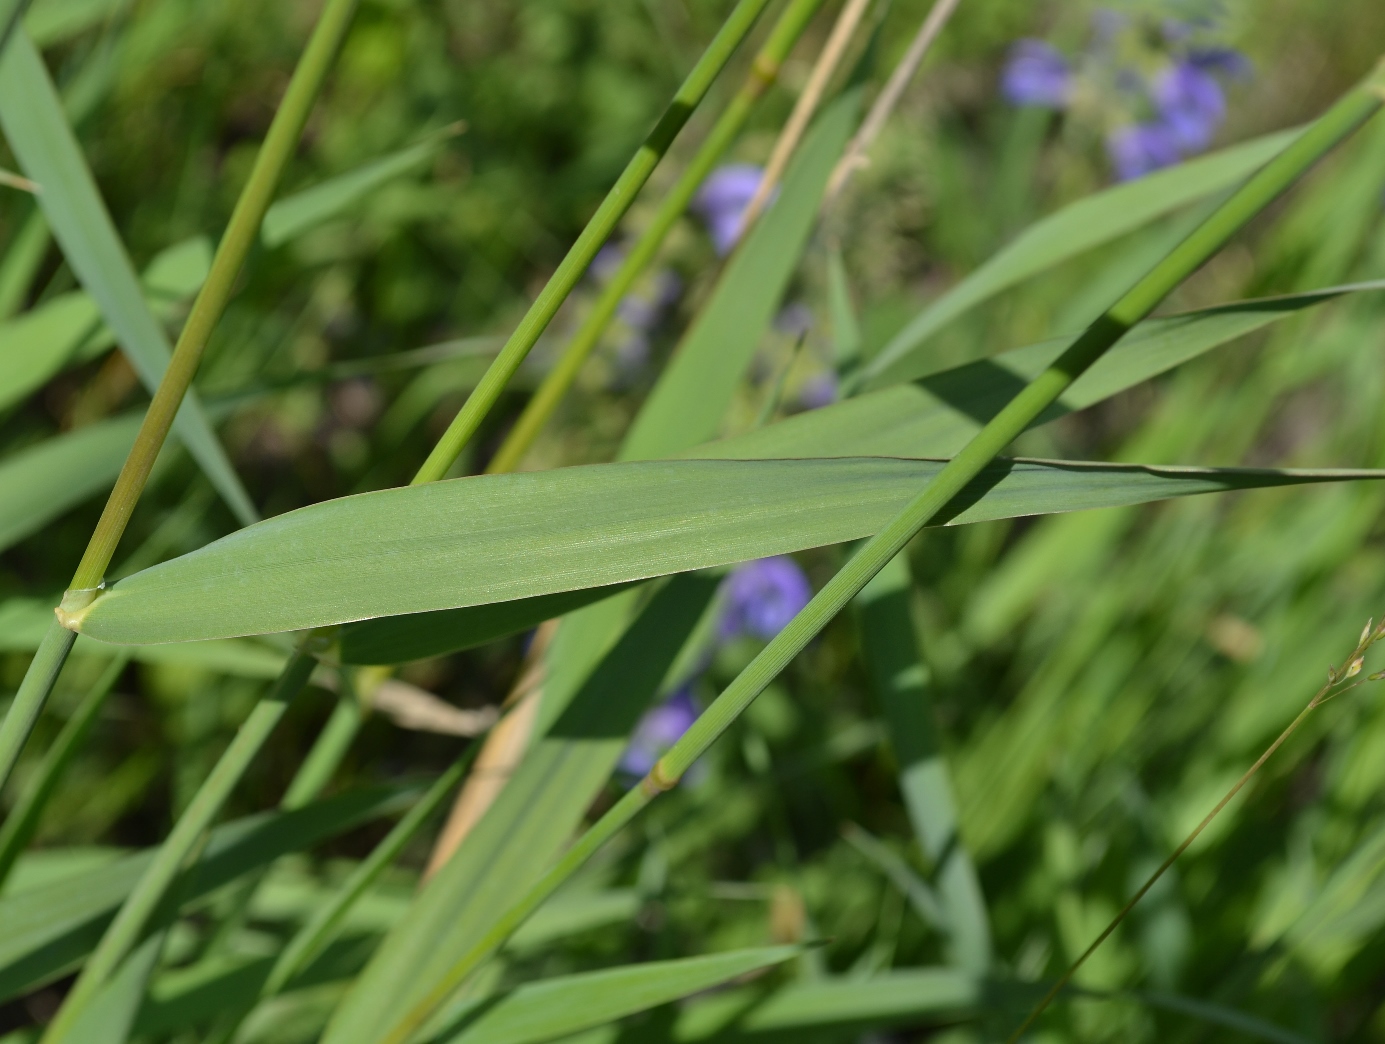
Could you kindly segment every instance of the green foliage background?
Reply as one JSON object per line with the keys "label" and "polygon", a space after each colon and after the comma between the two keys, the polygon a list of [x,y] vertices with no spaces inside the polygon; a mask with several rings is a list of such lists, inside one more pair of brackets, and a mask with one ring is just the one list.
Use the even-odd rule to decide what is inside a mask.
{"label": "green foliage background", "polygon": [[[967,846],[979,868],[1001,967],[1022,983],[1055,977],[1308,698],[1367,617],[1385,611],[1380,491],[1371,483],[1236,494],[928,532],[910,548],[910,601]],[[731,6],[702,0],[366,1],[283,188],[288,195],[464,120],[431,161],[285,246],[256,253],[197,380],[238,470],[263,514],[406,482],[484,368],[484,355],[389,370],[377,358],[450,340],[508,334]],[[583,874],[588,920],[508,953],[503,983],[802,939],[827,940],[778,972],[786,981],[856,978],[944,961],[943,943],[884,867],[842,833],[855,822],[920,876],[933,870],[915,843],[852,620],[844,614],[770,687],[706,760],[696,783],[669,795]],[[1385,703],[1369,686],[1324,707],[1094,959],[1078,981],[1090,995],[1059,1006],[1042,1040],[1229,1040],[1235,1031],[1179,1009],[1174,994],[1245,1011],[1284,1027],[1284,1040],[1385,1040]],[[995,86],[1007,46],[1020,35],[1080,40],[1088,6],[966,0],[827,231],[840,242],[869,357],[915,312],[1037,218],[1106,185],[1110,173],[1093,133],[1002,102]],[[168,246],[223,228],[316,10],[307,3],[36,0],[35,8],[73,11],[80,31],[55,33],[44,53],[72,108],[81,143],[138,269]],[[1020,439],[1024,455],[1153,463],[1317,467],[1385,467],[1385,303],[1367,293],[1296,317]],[[5,895],[160,842],[266,684],[265,641],[229,669],[142,655],[124,671]],[[1174,296],[1171,311],[1385,276],[1385,126],[1372,124]],[[1306,121],[1364,73],[1385,38],[1385,10],[1369,0],[1267,0],[1231,5],[1236,44],[1254,60],[1255,77],[1234,89],[1226,144]],[[1178,216],[1050,271],[949,325],[932,345],[937,369],[1077,329],[1165,250]],[[654,337],[652,361],[632,374],[618,366],[619,332],[609,337],[527,462],[530,469],[608,460],[716,273],[710,241],[692,218],[677,227],[660,259],[687,288]],[[126,363],[111,353],[73,366],[0,416],[3,455],[144,403]],[[183,451],[171,451],[115,558],[168,559],[234,530],[235,522]],[[236,948],[265,953],[386,832],[377,820],[277,864]],[[0,553],[0,624],[29,599],[55,600],[101,508],[96,496]],[[456,757],[461,740],[402,729],[376,714],[332,788],[432,778]],[[464,708],[498,703],[521,668],[521,638],[407,666],[401,676]],[[331,710],[334,697],[316,688],[294,708],[231,802],[230,817],[273,806]],[[590,280],[566,306],[455,474],[479,470],[596,292]],[[826,233],[810,246],[787,297],[815,317],[791,390],[831,363]],[[732,155],[763,162],[831,22],[818,18]],[[637,232],[745,70],[745,47],[624,223]],[[22,784],[107,660],[76,656],[16,776]],[[374,891],[359,939],[375,939],[407,903],[432,838],[422,837]],[[746,431],[794,346],[791,335],[770,331],[726,424]],[[180,921],[153,990],[172,993],[215,936],[215,905]],[[297,991],[298,1008],[253,1039],[313,1039],[336,983]],[[926,5],[895,0],[865,68],[890,69]],[[745,637],[718,650],[698,692],[705,704],[760,648]],[[29,308],[74,288],[74,277],[50,245],[27,287]],[[989,1039],[988,1021],[948,1029],[946,1017],[869,1030],[914,1039]],[[60,994],[50,985],[0,1007],[0,1031],[49,1018]],[[25,194],[0,187],[0,257],[10,256],[34,204]],[[0,691],[17,687],[32,648],[0,632]],[[845,559],[842,547],[799,555],[818,587]],[[619,1039],[668,1039],[671,1014],[657,1008]],[[1015,1000],[985,1002],[985,1015],[1024,1008]],[[200,1039],[151,1028],[146,1039]]]}

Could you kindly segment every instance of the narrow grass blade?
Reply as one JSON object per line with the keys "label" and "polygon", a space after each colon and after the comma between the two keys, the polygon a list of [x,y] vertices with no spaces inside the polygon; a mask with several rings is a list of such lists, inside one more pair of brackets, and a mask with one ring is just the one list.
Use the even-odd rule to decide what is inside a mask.
{"label": "narrow grass blade", "polygon": [[434,481],[444,476],[473,435],[565,299],[569,295],[732,54],[736,50],[766,5],[768,0],[740,0],[691,71],[656,125],[594,214],[415,477],[415,484]]}
{"label": "narrow grass blade", "polygon": [[851,132],[859,101],[854,93],[835,102],[818,120],[785,180],[781,196],[733,255],[706,306],[702,309],[644,404],[621,449],[622,460],[658,459],[716,436],[726,408],[776,310],[815,224],[825,183]]}
{"label": "narrow grass blade", "polygon": [[[72,970],[90,951],[156,855],[155,848],[120,857],[116,862],[64,877],[51,884],[0,897],[0,921],[7,929],[0,937],[0,998],[8,999],[36,988]],[[296,811],[259,814],[214,828],[199,858],[178,884],[179,896],[192,903],[244,874],[291,852],[300,851],[377,818],[397,813],[417,795],[416,787],[378,786],[349,791]]]}
{"label": "narrow grass blade", "polygon": [[[858,454],[881,455],[952,455],[997,414],[1017,389],[1057,359],[1073,339],[1065,338],[1011,350],[996,356],[918,378],[909,383],[874,391],[740,435],[702,445],[681,454],[688,457],[748,459]],[[1087,371],[1032,423],[1038,425],[1092,405],[1250,333],[1342,296],[1385,290],[1385,282],[1376,281],[1272,298],[1251,300],[1143,322]]]}
{"label": "narrow grass blade", "polygon": [[815,1039],[811,1034],[835,1031],[835,1036],[931,1019],[952,1020],[974,1016],[988,1001],[985,981],[958,969],[935,967],[892,971],[866,980],[822,979],[787,984],[771,992],[740,990],[695,1001],[680,1014],[671,1034],[673,1041],[686,1042],[728,1038]]}
{"label": "narrow grass blade", "polygon": [[792,0],[785,9],[753,62],[744,84],[723,112],[692,159],[663,199],[639,238],[604,287],[559,360],[541,384],[486,469],[490,473],[514,471],[574,381],[639,275],[646,269],[708,175],[742,129],[759,97],[777,77],[780,67],[822,0]]}
{"label": "narrow grass blade", "polygon": [[[115,334],[101,322],[99,307],[86,292],[75,291],[54,297],[18,318],[0,323],[0,409],[22,400],[70,363],[89,361],[115,345]],[[154,259],[144,274],[143,285],[151,312],[160,319],[167,319],[178,301],[196,291],[206,273],[206,264],[210,259],[210,249],[205,239],[199,237],[169,249]]]}
{"label": "narrow grass blade", "polygon": [[19,311],[51,241],[51,236],[41,210],[36,207],[11,241],[0,265],[0,321],[7,320]]}
{"label": "narrow grass blade", "polygon": [[[698,576],[676,577],[638,605],[635,592],[627,592],[565,619],[553,643],[573,646],[545,680],[543,706],[532,747],[512,778],[457,852],[430,880],[333,1015],[324,1044],[377,1044],[403,1004],[424,994],[453,961],[489,929],[496,915],[525,890],[566,843],[616,766],[632,731],[716,591],[716,580]],[[635,617],[622,635],[622,626],[629,616]]]}
{"label": "narrow grass blade", "polygon": [[842,835],[857,851],[878,868],[891,883],[903,894],[920,918],[937,929],[945,932],[948,928],[946,916],[933,889],[900,857],[877,838],[855,824],[847,824]]}
{"label": "narrow grass blade", "polygon": [[350,208],[374,190],[403,175],[419,168],[438,154],[444,144],[444,138],[435,136],[275,202],[266,212],[261,230],[261,237],[268,248],[278,247]]}
{"label": "narrow grass blade", "polygon": [[33,837],[46,804],[61,781],[67,767],[87,736],[109,694],[128,662],[128,655],[117,656],[89,691],[59,734],[32,778],[0,825],[0,893],[19,855]]}
{"label": "narrow grass blade", "polygon": [[164,930],[154,933],[142,941],[124,961],[119,969],[101,989],[73,1027],[73,1039],[84,1044],[123,1044],[128,1039],[152,975],[159,962],[168,933]]}
{"label": "narrow grass blade", "polygon": [[866,586],[856,600],[862,651],[886,722],[899,769],[900,785],[916,838],[935,868],[934,878],[942,909],[942,920],[950,940],[952,962],[979,975],[989,970],[992,958],[988,910],[975,867],[960,835],[952,786],[939,737],[929,686],[928,670],[920,653],[909,603],[911,585],[907,561],[898,555]]}
{"label": "narrow grass blade", "polygon": [[316,662],[308,652],[299,649],[269,694],[256,706],[151,861],[92,954],[42,1039],[49,1044],[72,1039],[84,1011],[139,942],[190,856],[260,747],[306,682]]}
{"label": "narrow grass blade", "polygon": [[7,548],[41,529],[45,524],[99,492],[109,488],[128,453],[140,426],[140,416],[131,414],[104,421],[40,442],[0,461],[0,549]]}
{"label": "narrow grass blade", "polygon": [[[153,392],[160,383],[172,355],[165,335],[146,305],[139,282],[65,116],[62,105],[41,58],[26,34],[20,31],[0,61],[0,126],[28,176],[43,186],[38,199],[67,260],[117,336],[144,384]],[[178,435],[243,524],[258,517],[197,399],[191,395],[178,414]]]}
{"label": "narrow grass blade", "polygon": [[120,12],[130,0],[35,0],[24,20],[24,27],[36,45],[42,48],[56,46],[100,25]]}
{"label": "narrow grass blade", "polygon": [[1037,222],[951,290],[925,308],[879,352],[862,371],[861,384],[868,389],[896,382],[922,364],[917,350],[931,335],[958,316],[1000,292],[1080,254],[1136,230],[1177,209],[1236,185],[1281,151],[1300,133],[1293,131],[1274,134],[1207,155],[1084,198]]}
{"label": "narrow grass blade", "polygon": [[498,998],[487,998],[475,1004],[476,1014],[463,1018],[463,1028],[440,1035],[448,1044],[537,1044],[588,1029],[719,986],[734,979],[769,969],[802,953],[801,946],[783,946],[664,961],[655,961],[527,983]]}
{"label": "narrow grass blade", "polygon": [[[127,644],[163,643],[304,629],[354,620],[484,604],[620,583],[856,539],[876,532],[946,467],[944,461],[874,458],[630,462],[526,474],[485,476],[370,493],[311,506],[247,528],[192,553],[125,578],[68,623],[99,641]],[[1208,469],[1117,464],[1006,460],[981,468],[935,525],[1143,503],[1177,496],[1301,483],[1379,479],[1385,472],[1345,470]]]}
{"label": "narrow grass blade", "polygon": [[1292,185],[1307,169],[1370,118],[1385,104],[1385,64],[1383,60],[1368,77],[1251,179],[1088,329],[1058,360],[1019,392],[903,509],[853,557],[765,647],[657,763],[639,786],[629,791],[566,850],[525,896],[497,920],[485,937],[454,963],[438,984],[393,1025],[386,1039],[391,1044],[403,1044],[436,1013],[455,989],[486,961],[540,904],[661,793],[675,786],[687,770],[796,656],[923,527],[951,509],[955,499],[993,463],[1000,452],[1116,342],[1153,311],[1177,285],[1223,247],[1230,238]]}
{"label": "narrow grass blade", "polygon": [[261,992],[261,998],[276,995],[296,975],[321,953],[336,934],[342,921],[352,906],[398,856],[406,845],[441,806],[469,768],[480,746],[479,739],[470,744],[466,753],[433,784],[390,832],[354,870],[330,901],[320,907],[280,953]]}

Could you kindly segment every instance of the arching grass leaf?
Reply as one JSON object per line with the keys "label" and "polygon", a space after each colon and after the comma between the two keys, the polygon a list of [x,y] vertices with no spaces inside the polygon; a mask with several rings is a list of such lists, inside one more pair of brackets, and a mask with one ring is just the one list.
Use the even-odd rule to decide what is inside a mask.
{"label": "arching grass leaf", "polygon": [[[876,458],[630,462],[525,474],[481,476],[359,495],[304,508],[239,531],[204,548],[125,578],[71,621],[82,632],[103,641],[137,644],[184,641],[302,629],[380,616],[454,608],[589,588],[719,565],[864,537],[886,522],[942,469],[943,461]],[[1198,493],[1300,483],[1380,478],[1385,472],[1181,468],[1001,459],[985,469],[938,521],[947,524],[1133,504]]]}
{"label": "arching grass leaf", "polygon": [[[681,454],[688,457],[749,459],[860,454],[901,455],[949,455],[956,452],[1022,386],[1062,352],[1072,339],[1063,338],[1023,347],[804,413],[755,431],[699,446]],[[1317,305],[1345,295],[1385,290],[1385,282],[1374,281],[1279,297],[1250,300],[1142,323],[1077,381],[1061,399],[1035,422],[1041,424],[1094,404],[1249,333]]]}
{"label": "arching grass leaf", "polygon": [[434,137],[375,160],[276,202],[267,210],[261,230],[261,236],[266,246],[273,248],[281,245],[348,209],[378,187],[421,166],[439,152],[445,140],[439,137]]}
{"label": "arching grass leaf", "polygon": [[1087,196],[1034,224],[970,275],[926,307],[896,335],[862,371],[864,387],[875,388],[905,379],[923,363],[915,351],[935,332],[966,311],[1014,285],[1089,250],[1135,230],[1183,206],[1233,186],[1268,161],[1298,135],[1296,130],[1262,137]]}

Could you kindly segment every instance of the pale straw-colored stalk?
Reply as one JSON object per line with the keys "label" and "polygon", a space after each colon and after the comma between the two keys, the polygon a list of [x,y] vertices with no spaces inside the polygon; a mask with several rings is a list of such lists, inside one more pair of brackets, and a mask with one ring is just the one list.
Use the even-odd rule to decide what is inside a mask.
{"label": "pale straw-colored stalk", "polygon": [[853,173],[869,164],[867,153],[880,133],[931,47],[959,5],[960,0],[936,0],[906,52],[894,70],[830,176],[824,196],[824,206],[830,206]]}
{"label": "pale straw-colored stalk", "polygon": [[776,141],[759,184],[741,216],[740,233],[742,237],[762,212],[778,184],[822,99],[826,89],[869,5],[871,0],[848,0],[838,17],[787,122]]}

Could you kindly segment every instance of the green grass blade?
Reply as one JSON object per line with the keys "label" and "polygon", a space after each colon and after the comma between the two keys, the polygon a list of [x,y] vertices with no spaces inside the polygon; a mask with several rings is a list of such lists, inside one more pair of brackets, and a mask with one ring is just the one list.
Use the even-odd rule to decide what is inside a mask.
{"label": "green grass blade", "polygon": [[88,692],[45,755],[36,772],[0,826],[0,893],[19,855],[33,837],[45,806],[60,782],[67,767],[87,736],[109,694],[128,662],[128,656],[122,654],[117,656]]}
{"label": "green grass blade", "polygon": [[768,0],[740,0],[679,89],[656,125],[594,214],[414,478],[415,483],[431,482],[443,477],[479,427],[489,411],[562,304],[585,272],[710,86],[763,11]]}
{"label": "green grass blade", "polygon": [[932,887],[918,875],[908,863],[877,838],[855,824],[848,823],[843,830],[843,835],[849,844],[877,868],[908,901],[920,918],[938,930],[947,931],[948,925],[945,913]]}
{"label": "green grass blade", "polygon": [[81,1039],[74,1035],[87,1007],[137,945],[189,859],[244,772],[290,704],[304,686],[316,662],[308,652],[300,648],[270,692],[254,708],[151,861],[92,954],[56,1016],[45,1031],[43,1041],[53,1043]]}
{"label": "green grass blade", "polygon": [[986,984],[971,974],[952,968],[920,968],[894,971],[865,980],[823,979],[788,984],[766,995],[741,990],[696,1001],[681,1014],[672,1032],[673,1040],[682,1041],[768,1036],[772,1039],[813,1039],[812,1032],[835,1031],[841,1038],[877,1027],[974,1016],[986,1001]]}
{"label": "green grass blade", "polygon": [[928,670],[919,651],[909,604],[911,584],[907,561],[898,555],[863,590],[857,599],[859,628],[863,654],[884,715],[899,768],[900,786],[917,840],[935,868],[934,875],[954,964],[980,975],[989,969],[992,957],[988,911],[975,867],[959,833],[956,804],[938,733],[929,687]]}
{"label": "green grass blade", "polygon": [[101,989],[73,1027],[72,1038],[82,1044],[124,1044],[132,1030],[150,979],[159,961],[168,934],[166,930],[154,933],[140,943],[111,978]]}
{"label": "green grass blade", "polygon": [[618,593],[627,586],[622,584],[519,599],[508,602],[405,616],[383,617],[346,624],[341,630],[340,655],[343,663],[366,664],[395,664],[430,658],[474,647],[527,630]]}
{"label": "green grass blade", "polygon": [[621,460],[637,460],[661,458],[716,436],[729,403],[771,321],[813,229],[826,182],[853,128],[859,100],[854,92],[831,105],[816,122],[787,173],[780,196],[731,257],[708,302],[690,328],[642,408],[622,446]]}
{"label": "green grass blade", "polygon": [[498,998],[488,998],[475,1005],[479,1012],[464,1021],[464,1028],[441,1035],[450,1044],[538,1044],[607,1023],[721,985],[736,978],[771,968],[802,953],[801,946],[783,946],[664,961],[655,961],[527,983]]}
{"label": "green grass blade", "polygon": [[[55,297],[17,318],[0,323],[0,409],[22,400],[70,363],[89,361],[115,345],[115,334],[101,322],[101,313],[95,301],[85,292],[75,291]],[[205,278],[211,250],[206,240],[200,236],[160,253],[145,271],[143,281],[150,311],[159,319],[169,318],[178,301],[195,292]]]}
{"label": "green grass blade", "polygon": [[[120,644],[162,643],[296,630],[373,617],[425,612],[615,584],[861,538],[877,531],[946,467],[943,461],[873,458],[629,462],[527,474],[485,476],[366,494],[307,507],[240,531],[199,550],[127,577],[70,621],[82,634]],[[1377,479],[1385,472],[1348,470],[1211,469],[1046,461],[997,461],[971,480],[960,498],[931,524],[961,524],[998,518],[1134,504],[1201,493],[1299,483]]]}
{"label": "green grass blade", "polygon": [[[632,731],[713,595],[717,582],[706,577],[676,577],[642,605],[635,605],[638,592],[627,592],[566,619],[553,642],[576,647],[560,660],[566,672],[551,672],[545,682],[543,710],[528,755],[464,844],[427,885],[334,1014],[324,1039],[327,1044],[377,1044],[404,1001],[416,999],[430,987],[455,959],[488,930],[497,914],[525,890],[569,839],[616,766]],[[634,621],[621,636],[622,623],[633,613]]]}
{"label": "green grass blade", "polygon": [[[0,998],[11,999],[55,979],[75,967],[90,951],[156,855],[156,848],[120,857],[116,862],[61,878],[55,882],[0,897],[0,921],[7,929],[0,937]],[[352,790],[292,812],[263,813],[214,828],[199,859],[178,884],[180,898],[193,903],[231,881],[290,852],[300,851],[382,816],[396,814],[418,792],[413,787],[381,786]]]}
{"label": "green grass blade", "polygon": [[41,210],[35,207],[11,242],[0,264],[0,321],[7,320],[19,311],[51,241],[51,236]]}
{"label": "green grass blade", "polygon": [[6,548],[38,531],[44,524],[111,485],[129,451],[140,425],[140,416],[131,414],[109,419],[41,442],[0,461],[0,549]]}
{"label": "green grass blade", "polygon": [[261,236],[266,246],[272,248],[280,246],[348,209],[376,189],[401,176],[418,168],[438,154],[444,143],[444,139],[433,137],[371,162],[274,203],[266,212],[261,230]]}
{"label": "green grass blade", "polygon": [[355,869],[328,903],[319,907],[311,918],[285,947],[276,961],[261,992],[262,998],[276,995],[296,975],[321,953],[336,934],[343,919],[354,904],[398,856],[406,845],[442,805],[462,778],[480,749],[483,736],[472,741],[463,756],[437,780],[390,832]]}
{"label": "green grass blade", "polygon": [[[951,455],[961,449],[1021,386],[1058,358],[1073,339],[1063,338],[1013,350],[798,415],[756,431],[699,446],[681,454],[689,457],[746,459],[860,454],[877,455]],[[1385,290],[1385,282],[1375,281],[1285,296],[1239,302],[1141,323],[1076,381],[1033,422],[1038,425],[1092,405],[1250,333],[1342,296]]]}
{"label": "green grass blade", "polygon": [[43,48],[59,45],[89,30],[99,26],[120,12],[129,0],[35,0],[24,20],[24,27],[36,45]]}
{"label": "green grass blade", "polygon": [[[38,197],[48,223],[67,260],[117,336],[141,380],[151,392],[159,386],[172,354],[166,337],[145,302],[138,279],[81,152],[43,62],[27,35],[18,31],[0,63],[0,126],[27,174],[43,188]],[[215,435],[200,402],[190,393],[175,422],[181,439],[242,523],[254,521],[258,516]]]}
{"label": "green grass blade", "polygon": [[1080,254],[1136,230],[1177,209],[1234,186],[1284,149],[1300,131],[1274,134],[1217,152],[1103,191],[1077,201],[1036,223],[965,279],[929,305],[898,333],[862,371],[861,382],[868,389],[902,380],[926,362],[926,355],[917,350],[931,335],[958,316],[1000,292]]}
{"label": "green grass blade", "polygon": [[[728,439],[721,439],[687,451],[683,456],[721,458],[816,457],[852,453],[886,456],[951,456],[1001,409],[1018,387],[1041,373],[1073,340],[1064,338],[1019,348],[885,389],[870,392]],[[1036,426],[1093,405],[1243,336],[1340,296],[1385,289],[1380,281],[1223,305],[1139,324],[1035,420]]]}

